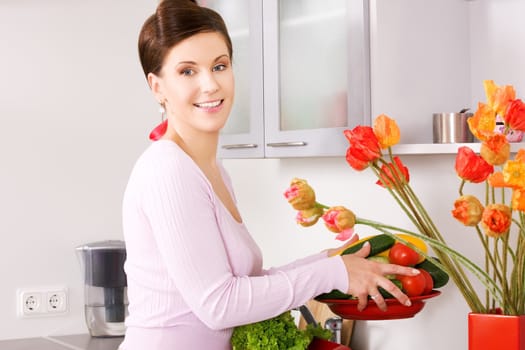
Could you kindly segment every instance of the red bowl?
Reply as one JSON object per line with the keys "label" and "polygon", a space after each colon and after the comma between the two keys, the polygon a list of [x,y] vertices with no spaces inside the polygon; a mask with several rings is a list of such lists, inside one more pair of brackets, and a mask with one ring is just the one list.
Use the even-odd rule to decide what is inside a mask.
{"label": "red bowl", "polygon": [[308,350],[351,350],[350,348],[344,345],[326,340],[325,340],[318,338],[314,338],[307,349]]}
{"label": "red bowl", "polygon": [[441,294],[441,291],[434,290],[430,293],[422,296],[410,297],[412,304],[411,306],[404,306],[395,299],[385,299],[387,306],[387,310],[383,311],[379,309],[373,300],[369,300],[367,306],[364,310],[360,311],[357,308],[358,301],[353,299],[320,299],[319,302],[327,304],[331,311],[344,319],[359,320],[384,320],[410,318],[422,310],[425,304],[425,300],[435,297]]}

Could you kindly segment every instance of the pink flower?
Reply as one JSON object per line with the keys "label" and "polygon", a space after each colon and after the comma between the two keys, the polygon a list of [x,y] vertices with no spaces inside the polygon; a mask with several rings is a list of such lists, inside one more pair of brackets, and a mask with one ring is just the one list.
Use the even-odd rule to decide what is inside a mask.
{"label": "pink flower", "polygon": [[302,179],[294,178],[291,182],[290,187],[285,191],[284,195],[293,208],[297,210],[304,210],[309,209],[314,207],[316,202],[314,190],[310,187],[306,181]]}
{"label": "pink flower", "polygon": [[338,234],[335,239],[341,240],[345,240],[352,236],[353,232],[354,232],[353,228],[356,222],[356,218],[353,212],[349,210],[342,206],[337,206],[329,209],[322,217],[325,223],[325,226],[331,231]]}

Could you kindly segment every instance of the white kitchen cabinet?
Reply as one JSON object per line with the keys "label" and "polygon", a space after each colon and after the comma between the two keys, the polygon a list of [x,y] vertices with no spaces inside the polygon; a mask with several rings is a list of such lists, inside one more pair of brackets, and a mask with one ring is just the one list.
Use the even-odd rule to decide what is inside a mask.
{"label": "white kitchen cabinet", "polygon": [[482,80],[493,76],[473,80],[472,76],[479,54],[471,54],[478,36],[472,25],[482,20],[475,13],[476,4],[454,0],[428,0],[420,2],[403,0],[207,0],[206,5],[215,8],[223,15],[232,34],[237,90],[235,107],[220,139],[219,154],[225,158],[297,157],[316,156],[344,156],[348,144],[341,131],[359,124],[369,125],[374,117],[384,113],[395,119],[401,128],[401,143],[393,149],[399,154],[438,154],[455,153],[458,145],[432,145],[432,113],[457,112],[465,107],[475,110]]}
{"label": "white kitchen cabinet", "polygon": [[205,5],[215,9],[224,17],[230,31],[234,47],[234,68],[236,76],[236,101],[231,117],[222,133],[219,146],[219,155],[224,158],[339,156],[345,153],[347,142],[343,135],[343,130],[359,124],[368,124],[370,120],[370,102],[368,42],[368,0],[326,0],[321,2],[316,0],[207,0]]}
{"label": "white kitchen cabinet", "polygon": [[222,132],[219,144],[219,156],[225,158],[264,158],[263,68],[262,21],[262,0],[207,0],[200,3],[215,10],[225,19],[233,45],[233,65],[236,89],[235,102],[229,119]]}
{"label": "white kitchen cabinet", "polygon": [[368,1],[358,0],[279,0],[265,0],[263,8],[264,40],[264,96],[266,157],[339,156],[344,154],[348,144],[343,134],[343,130],[359,124],[370,124],[370,110],[368,20]]}

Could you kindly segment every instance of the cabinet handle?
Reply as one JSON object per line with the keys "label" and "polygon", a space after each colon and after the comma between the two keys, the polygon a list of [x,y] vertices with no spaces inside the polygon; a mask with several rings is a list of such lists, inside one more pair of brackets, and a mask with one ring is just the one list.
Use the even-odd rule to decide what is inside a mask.
{"label": "cabinet handle", "polygon": [[226,145],[222,145],[222,148],[225,149],[235,149],[252,148],[256,148],[258,147],[257,144],[228,144]]}
{"label": "cabinet handle", "polygon": [[306,146],[307,144],[307,143],[303,141],[293,141],[291,142],[283,142],[271,143],[267,143],[267,146],[272,147],[287,147]]}

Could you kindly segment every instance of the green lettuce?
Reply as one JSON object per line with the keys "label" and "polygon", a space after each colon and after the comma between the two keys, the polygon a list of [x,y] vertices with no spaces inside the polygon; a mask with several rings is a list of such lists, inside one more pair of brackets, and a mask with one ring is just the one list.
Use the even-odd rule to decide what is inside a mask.
{"label": "green lettuce", "polygon": [[299,330],[290,311],[284,313],[271,319],[241,326],[235,328],[231,338],[231,342],[233,350],[280,350],[284,349],[293,350],[306,350],[313,338],[316,337],[329,340],[332,334],[330,330],[322,328],[319,323],[315,325],[311,324],[307,325],[306,330]]}

